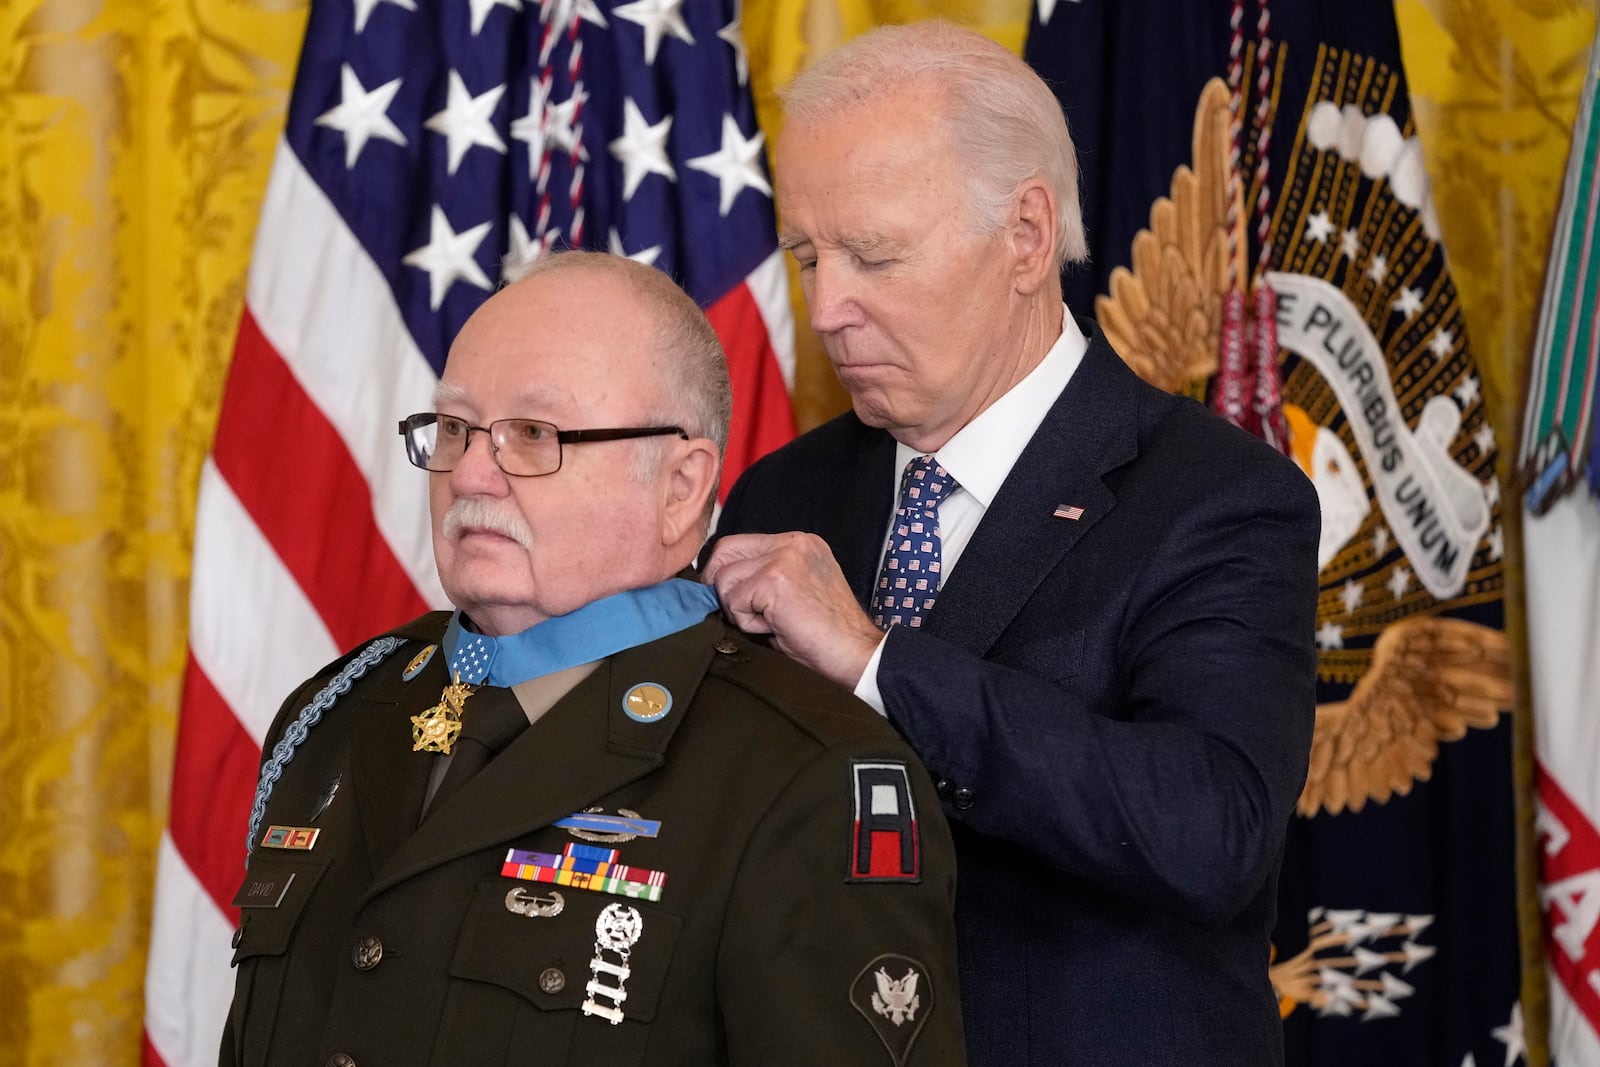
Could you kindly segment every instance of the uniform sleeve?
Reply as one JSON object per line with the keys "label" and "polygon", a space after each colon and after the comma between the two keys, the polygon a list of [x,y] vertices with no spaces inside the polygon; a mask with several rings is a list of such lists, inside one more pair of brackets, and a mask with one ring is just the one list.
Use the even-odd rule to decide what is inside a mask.
{"label": "uniform sleeve", "polygon": [[718,989],[730,1062],[772,1065],[950,1065],[966,1063],[957,988],[953,915],[955,868],[950,836],[926,774],[904,746],[891,741],[835,747],[805,767],[782,791],[747,842],[727,912],[718,961]]}
{"label": "uniform sleeve", "polygon": [[878,678],[890,718],[941,782],[951,819],[980,833],[1021,845],[1064,873],[1103,892],[1208,925],[1228,922],[1258,894],[1278,862],[1292,807],[1304,783],[1315,712],[1316,499],[1299,472],[1260,493],[1217,497],[1176,520],[1174,528],[1128,578],[1137,588],[1113,646],[1083,652],[1112,659],[1116,693],[1074,693],[1025,672],[992,663],[919,631],[898,628],[889,634]]}
{"label": "uniform sleeve", "polygon": [[[245,1061],[245,1046],[252,1042],[246,1034],[246,1000],[239,986],[240,979],[237,971],[234,976],[235,990],[223,1028],[218,1060],[220,1067],[235,1067]],[[317,679],[313,678],[303,683],[286,697],[275,716],[266,736],[258,761],[258,774],[269,758],[272,748],[299,710],[310,697]],[[238,840],[242,841],[249,825],[245,824],[237,827]],[[256,1034],[254,1040],[262,1041],[262,1035]]]}

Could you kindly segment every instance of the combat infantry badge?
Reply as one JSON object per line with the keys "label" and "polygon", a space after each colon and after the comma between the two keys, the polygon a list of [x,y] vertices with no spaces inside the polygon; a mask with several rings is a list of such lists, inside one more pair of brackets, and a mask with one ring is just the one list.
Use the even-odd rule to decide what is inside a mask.
{"label": "combat infantry badge", "polygon": [[460,681],[460,674],[455,672],[452,683],[445,687],[438,704],[411,718],[413,739],[413,751],[435,752],[448,755],[461,731],[464,703],[475,691]]}
{"label": "combat infantry badge", "polygon": [[925,966],[913,959],[902,955],[890,953],[878,956],[866,965],[851,985],[850,1000],[882,1040],[896,1067],[904,1064],[912,1046],[933,1008],[934,992]]}
{"label": "combat infantry badge", "polygon": [[607,814],[599,807],[591,807],[556,821],[551,825],[565,829],[574,838],[595,843],[616,844],[632,841],[641,836],[651,838],[657,837],[661,825],[659,821],[645,819],[636,812],[626,808],[618,808],[616,816]]}

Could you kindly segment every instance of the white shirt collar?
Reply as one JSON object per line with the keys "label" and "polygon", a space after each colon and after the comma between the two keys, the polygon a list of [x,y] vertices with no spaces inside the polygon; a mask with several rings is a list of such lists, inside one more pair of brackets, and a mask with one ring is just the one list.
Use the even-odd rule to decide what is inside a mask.
{"label": "white shirt collar", "polygon": [[[1087,348],[1087,341],[1064,304],[1061,334],[1034,369],[956,433],[935,455],[938,462],[986,511],[1000,487],[1050,409],[1075,372]],[[907,463],[921,453],[897,441],[895,475],[896,488]]]}

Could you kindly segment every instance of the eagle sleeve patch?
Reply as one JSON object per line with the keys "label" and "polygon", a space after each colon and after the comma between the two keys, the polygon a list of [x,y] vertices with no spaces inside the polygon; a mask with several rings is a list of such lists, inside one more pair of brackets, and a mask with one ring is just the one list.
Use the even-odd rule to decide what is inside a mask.
{"label": "eagle sleeve patch", "polygon": [[920,882],[920,840],[907,767],[903,761],[873,761],[853,760],[850,767],[853,809],[847,882]]}
{"label": "eagle sleeve patch", "polygon": [[863,968],[851,986],[850,1002],[871,1026],[883,1043],[896,1067],[904,1064],[913,1044],[933,1009],[934,992],[925,967],[919,961],[903,955],[888,953],[876,957]]}

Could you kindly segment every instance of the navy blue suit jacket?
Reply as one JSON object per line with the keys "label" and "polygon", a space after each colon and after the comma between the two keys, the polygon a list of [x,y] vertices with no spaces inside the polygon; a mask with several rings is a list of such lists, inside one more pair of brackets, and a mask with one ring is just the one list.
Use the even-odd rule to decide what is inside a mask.
{"label": "navy blue suit jacket", "polygon": [[[1314,716],[1318,506],[1311,483],[1293,463],[1189,400],[1168,395],[1135,377],[1091,323],[1087,354],[988,509],[921,629],[891,629],[877,676],[889,716],[934,774],[955,834],[958,862],[957,924],[966,1037],[973,1064],[1250,1065],[1282,1063],[1282,1026],[1267,976],[1277,879],[1288,821],[1306,773]],[[731,490],[717,533],[802,531],[825,538],[863,605],[879,568],[896,482],[893,439],[847,413],[756,463]],[[1057,505],[1083,509],[1080,518],[1056,517]]]}

